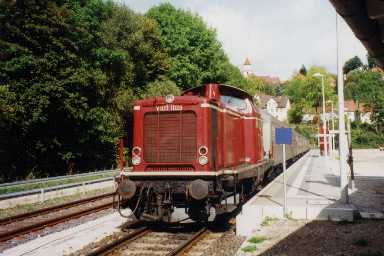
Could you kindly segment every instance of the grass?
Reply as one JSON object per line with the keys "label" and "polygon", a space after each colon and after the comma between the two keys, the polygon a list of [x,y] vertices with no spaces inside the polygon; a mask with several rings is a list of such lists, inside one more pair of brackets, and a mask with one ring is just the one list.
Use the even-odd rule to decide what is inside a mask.
{"label": "grass", "polygon": [[268,238],[264,236],[255,236],[251,237],[248,241],[250,243],[256,244],[261,243],[266,240],[268,240]]}
{"label": "grass", "polygon": [[264,236],[252,236],[247,242],[250,244],[240,249],[244,252],[253,252],[257,250],[257,248],[256,244],[262,243],[263,242],[270,239]]}
{"label": "grass", "polygon": [[278,219],[276,218],[267,216],[267,218],[266,216],[261,224],[261,226],[266,226],[270,225],[270,223]]}
{"label": "grass", "polygon": [[363,247],[367,247],[369,244],[369,243],[366,239],[362,238],[361,238],[357,240],[353,243],[353,244],[357,246]]}
{"label": "grass", "polygon": [[46,188],[56,186],[68,184],[77,183],[93,180],[105,178],[110,177],[114,174],[108,173],[103,173],[105,174],[101,174],[92,176],[88,176],[72,178],[56,180],[49,181],[38,183],[28,184],[24,184],[0,188],[0,195],[5,194],[23,191],[29,190]]}
{"label": "grass", "polygon": [[253,252],[257,250],[257,246],[253,244],[247,246],[242,248],[241,250],[244,252]]}
{"label": "grass", "polygon": [[292,221],[297,221],[294,217],[293,219],[292,212],[288,212],[290,213],[285,214],[285,218]]}
{"label": "grass", "polygon": [[53,198],[40,203],[41,202],[37,203],[29,204],[19,205],[15,207],[4,209],[0,209],[0,219],[24,213],[29,212],[48,207],[80,199],[98,195],[110,192],[114,191],[113,190],[113,188],[103,188],[105,189],[100,189],[92,190],[81,193],[79,193],[68,196]]}

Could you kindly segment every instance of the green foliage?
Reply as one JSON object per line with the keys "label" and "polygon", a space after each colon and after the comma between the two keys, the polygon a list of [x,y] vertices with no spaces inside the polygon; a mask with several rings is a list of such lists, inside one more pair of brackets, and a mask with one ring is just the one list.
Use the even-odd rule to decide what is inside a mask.
{"label": "green foliage", "polygon": [[165,96],[169,94],[175,95],[179,95],[182,93],[181,92],[180,88],[176,86],[176,84],[172,81],[162,78],[164,79],[157,80],[153,82],[148,84],[145,91],[142,93],[142,97],[144,98],[161,96]]}
{"label": "green foliage", "polygon": [[288,115],[288,121],[289,123],[293,123],[297,124],[301,123],[303,117],[304,111],[303,113],[303,109],[299,104],[295,104],[290,110],[289,108]]}
{"label": "green foliage", "polygon": [[375,67],[378,67],[379,65],[377,60],[373,57],[368,54],[367,53],[367,58],[368,68],[371,69]]}
{"label": "green foliage", "polygon": [[356,102],[359,107],[362,102],[372,111],[371,119],[373,121],[376,133],[384,133],[384,82],[381,73],[369,71],[359,70],[349,72],[345,86],[345,94],[347,99],[352,99]]}
{"label": "green foliage", "polygon": [[246,246],[241,249],[243,252],[253,252],[257,250],[257,246],[255,244],[251,244],[251,245]]}
{"label": "green foliage", "polygon": [[229,75],[228,70],[234,71],[234,68],[230,66],[228,59],[223,50],[214,30],[207,27],[201,17],[188,11],[177,9],[168,3],[166,3],[152,8],[148,11],[147,16],[154,19],[158,24],[161,34],[163,37],[165,46],[170,56],[170,68],[168,74],[169,78],[179,86],[185,89],[199,85],[206,82],[218,82],[223,83],[233,80]]}
{"label": "green foliage", "polygon": [[344,74],[348,74],[350,71],[358,69],[363,67],[363,63],[362,62],[358,56],[354,56],[354,57],[345,62],[344,66],[343,67],[343,72]]}
{"label": "green foliage", "polygon": [[262,79],[256,76],[251,76],[246,79],[246,84],[245,89],[250,95],[254,95],[258,93],[263,93],[269,95],[275,96],[276,94],[275,86],[271,84],[267,83]]}
{"label": "green foliage", "polygon": [[316,141],[316,138],[313,136],[318,133],[317,126],[316,126],[309,124],[296,124],[295,126],[295,130],[299,133],[306,137],[313,145]]}
{"label": "green foliage", "polygon": [[262,220],[261,226],[268,226],[272,223],[270,222],[273,222],[277,220],[278,219],[274,217],[266,216],[263,221]]}
{"label": "green foliage", "polygon": [[334,77],[323,68],[319,67],[313,66],[306,72],[306,76],[299,73],[294,75],[292,79],[286,82],[284,88],[284,94],[288,96],[292,104],[292,109],[288,112],[289,121],[293,123],[300,123],[305,110],[311,109],[315,109],[318,114],[319,109],[322,105],[322,82],[321,78],[316,77],[312,76],[316,73],[319,73],[323,75],[324,83],[325,100],[327,101],[330,100],[335,101],[336,97],[335,92],[333,85],[335,81],[334,82]]}
{"label": "green foliage", "polygon": [[304,93],[305,93],[303,89],[305,81],[305,76],[301,75],[302,74],[297,74],[292,77],[292,79],[286,82],[284,88],[284,94],[290,99],[291,103],[296,104],[298,104],[302,102]]}
{"label": "green foliage", "polygon": [[[13,131],[6,131],[5,145],[12,145],[4,150],[6,163],[2,163],[1,168],[8,167],[2,174],[9,177],[22,175],[24,170],[28,169],[39,176],[47,173],[55,167],[60,170],[68,168],[77,157],[93,159],[96,166],[100,163],[97,154],[92,156],[92,150],[83,153],[81,148],[90,146],[94,143],[82,136],[93,136],[92,141],[100,141],[99,145],[92,145],[100,150],[104,150],[109,141],[104,139],[110,136],[110,129],[106,130],[101,129],[109,126],[109,115],[97,106],[99,98],[95,89],[96,83],[94,79],[96,71],[90,69],[80,52],[78,41],[82,34],[80,26],[73,17],[75,10],[70,10],[63,4],[52,1],[19,1],[15,4],[3,2],[1,8],[1,32],[0,45],[3,55],[0,64],[0,83],[6,85],[8,96],[2,92],[2,98],[14,95],[18,99],[12,104],[17,111],[13,112],[15,119],[13,123],[9,118],[4,121],[6,127],[12,127]],[[79,142],[72,138],[82,138]]]}
{"label": "green foliage", "polygon": [[261,243],[267,240],[268,240],[268,238],[264,236],[253,236],[247,241],[250,243],[256,244]]}
{"label": "green foliage", "polygon": [[163,47],[161,36],[154,21],[138,14],[123,6],[115,6],[112,13],[112,17],[102,24],[102,36],[105,47],[98,50],[97,54],[100,56],[100,62],[111,75],[111,82],[124,88],[129,87],[144,87],[148,82],[156,80],[159,75],[163,75],[167,70],[168,66],[168,62],[167,55]]}
{"label": "green foliage", "polygon": [[335,82],[333,76],[327,72],[324,68],[320,67],[311,67],[308,71],[306,76],[304,80],[304,84],[302,88],[303,104],[303,106],[318,108],[322,105],[322,83],[321,79],[313,76],[315,73],[319,73],[323,75],[325,100],[331,100],[335,101],[336,96],[335,95],[335,91],[333,86]]}
{"label": "green foliage", "polygon": [[373,126],[368,124],[362,124],[358,122],[353,122],[352,125],[352,147],[355,148],[378,148],[378,146],[383,145],[384,145],[384,134],[378,134]]}
{"label": "green foliage", "polygon": [[98,0],[79,1],[81,0],[47,1],[27,0],[29,1],[1,1],[0,6],[0,79],[0,180],[20,179],[29,175],[37,177],[62,174],[110,167],[115,161],[115,142],[122,128],[121,115],[128,111],[137,94],[147,84],[156,80],[167,71],[168,63],[167,55],[155,22],[143,16],[135,14],[126,7],[114,4],[110,1]]}

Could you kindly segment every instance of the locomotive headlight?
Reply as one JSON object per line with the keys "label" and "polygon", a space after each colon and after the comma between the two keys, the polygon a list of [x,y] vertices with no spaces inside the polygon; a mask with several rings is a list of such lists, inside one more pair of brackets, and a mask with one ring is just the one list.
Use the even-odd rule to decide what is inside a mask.
{"label": "locomotive headlight", "polygon": [[139,156],[141,153],[141,148],[137,146],[135,146],[134,148],[133,146],[132,153],[134,156]]}
{"label": "locomotive headlight", "polygon": [[199,159],[199,164],[202,165],[206,165],[208,162],[208,157],[206,156],[200,156]]}
{"label": "locomotive headlight", "polygon": [[206,156],[208,152],[208,148],[205,146],[200,146],[198,150],[200,155],[205,156]]}
{"label": "locomotive headlight", "polygon": [[139,165],[141,162],[141,158],[138,156],[133,156],[132,160],[132,164],[135,165]]}

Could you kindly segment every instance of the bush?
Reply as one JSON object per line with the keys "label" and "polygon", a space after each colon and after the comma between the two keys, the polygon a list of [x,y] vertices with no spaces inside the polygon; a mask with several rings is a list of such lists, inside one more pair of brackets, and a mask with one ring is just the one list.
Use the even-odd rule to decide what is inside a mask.
{"label": "bush", "polygon": [[288,119],[289,123],[293,123],[297,124],[301,123],[303,116],[303,108],[301,106],[297,105],[294,105],[288,112]]}
{"label": "bush", "polygon": [[384,145],[384,135],[382,134],[378,134],[371,125],[367,124],[352,123],[352,147],[355,148],[376,148],[381,145]]}

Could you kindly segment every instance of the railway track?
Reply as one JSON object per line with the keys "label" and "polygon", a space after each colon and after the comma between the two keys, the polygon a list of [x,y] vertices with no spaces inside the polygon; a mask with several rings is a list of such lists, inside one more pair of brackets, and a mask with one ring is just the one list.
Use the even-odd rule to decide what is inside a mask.
{"label": "railway track", "polygon": [[157,231],[148,227],[142,227],[131,231],[127,231],[127,233],[117,239],[111,241],[107,244],[87,254],[87,256],[114,255],[148,255],[171,256],[179,256],[184,255],[197,243],[207,235],[209,231],[206,227],[201,228],[197,231],[179,232],[171,232]]}
{"label": "railway track", "polygon": [[[52,226],[77,218],[106,209],[111,208],[113,205],[112,197],[114,193],[109,193],[101,195],[87,198],[46,208],[23,214],[13,216],[6,218],[0,220],[0,225],[1,229],[0,234],[0,242],[4,242],[19,236],[38,231],[47,227]],[[82,209],[74,211],[70,208],[80,207],[86,204],[95,202],[102,200],[106,200],[106,202]],[[44,218],[44,215],[56,214],[56,216]],[[58,211],[69,211],[69,212],[63,214]],[[19,224],[26,221],[25,225]],[[111,201],[106,199],[111,198]]]}

